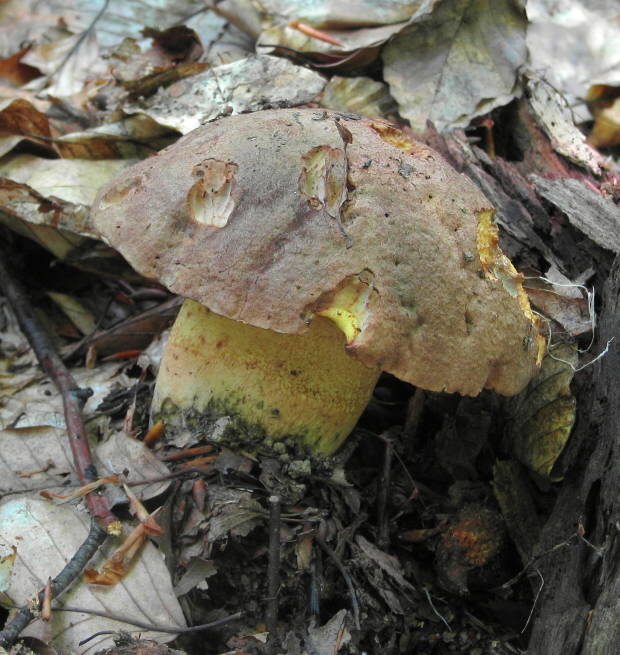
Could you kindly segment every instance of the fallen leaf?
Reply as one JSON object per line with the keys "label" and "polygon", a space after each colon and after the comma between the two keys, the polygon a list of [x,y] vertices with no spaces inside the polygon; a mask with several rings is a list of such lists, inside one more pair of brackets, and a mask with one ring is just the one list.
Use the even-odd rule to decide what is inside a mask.
{"label": "fallen leaf", "polygon": [[439,130],[468,124],[473,117],[487,113],[496,107],[507,104],[517,94],[517,71],[527,60],[525,37],[527,23],[522,0],[497,0],[490,12],[487,0],[455,0],[440,4],[428,19],[413,26],[391,40],[383,51],[384,77],[399,105],[401,116],[409,120],[414,129],[422,130],[430,119]]}
{"label": "fallen leaf", "polygon": [[[110,473],[124,473],[126,482],[133,483],[168,475],[170,471],[143,442],[129,437],[120,431],[115,431],[105,440],[99,443],[95,449],[95,457],[99,473],[103,475]],[[142,501],[147,501],[164,493],[172,483],[168,480],[132,486],[133,493]],[[126,498],[119,489],[113,502],[126,502]]]}
{"label": "fallen leaf", "polygon": [[545,80],[529,76],[526,82],[526,88],[531,106],[537,123],[550,139],[553,149],[568,159],[598,175],[600,171],[602,160],[602,156],[586,143],[586,137],[575,125],[573,114],[565,99]]}
{"label": "fallen leaf", "polygon": [[[46,583],[48,576],[56,576],[88,535],[89,518],[86,513],[77,511],[66,505],[56,505],[27,497],[19,497],[1,501],[0,506],[0,543],[5,549],[15,547],[17,555],[13,567],[10,588],[4,593],[4,602],[19,606],[27,604]],[[158,549],[148,542],[125,578],[118,584],[109,588],[92,587],[79,581],[63,594],[61,604],[102,611],[106,611],[135,620],[168,627],[185,627],[185,621],[171,584],[169,573]],[[44,638],[46,632],[51,632],[50,645],[64,652],[94,653],[99,650],[112,647],[113,641],[111,634],[100,634],[85,645],[79,646],[81,640],[101,631],[136,630],[131,624],[83,613],[53,611],[52,620],[45,624],[39,618],[30,624],[23,634]],[[118,545],[117,540],[109,539],[91,563],[96,567],[105,560]],[[162,642],[167,642],[174,638],[176,634],[151,632],[144,629],[142,636]]]}
{"label": "fallen leaf", "polygon": [[257,55],[220,66],[178,82],[158,92],[154,97],[141,105],[135,104],[124,106],[127,113],[140,112],[165,127],[177,130],[185,134],[206,122],[224,115],[242,113],[277,107],[291,107],[309,102],[322,91],[326,79],[317,73],[284,59],[267,55]]}
{"label": "fallen leaf", "polygon": [[559,344],[551,348],[544,359],[540,370],[520,394],[507,399],[506,406],[509,418],[505,437],[506,445],[515,458],[542,477],[554,480],[559,478],[553,475],[553,468],[569,437],[576,418],[576,401],[570,389],[570,384],[578,358],[576,347],[570,344]]}
{"label": "fallen leaf", "polygon": [[[272,0],[260,0],[251,4],[241,0],[230,0],[225,4],[229,12],[236,16],[244,29],[248,30],[257,40],[257,52],[268,53],[279,47],[293,51],[327,55],[349,53],[377,48],[409,24],[424,17],[433,10],[438,0],[403,1],[386,3],[377,3],[370,0],[359,0],[343,3],[332,0],[313,0],[301,4]],[[325,37],[319,38],[313,35],[313,30],[319,30]],[[378,51],[370,54],[370,60],[374,59]],[[303,26],[313,28],[306,31]],[[296,27],[301,22],[302,28]]]}
{"label": "fallen leaf", "polygon": [[[100,186],[113,178],[125,168],[135,163],[137,159],[113,159],[98,161],[90,161],[86,159],[46,159],[28,154],[20,154],[3,158],[0,162],[0,176],[20,184],[26,185],[44,197],[52,197],[76,205],[90,205],[94,200]],[[64,227],[88,236],[92,236],[92,230],[81,226],[64,223]],[[50,219],[47,224],[58,227],[59,221]]]}
{"label": "fallen leaf", "polygon": [[530,23],[527,36],[532,69],[538,71],[565,96],[573,111],[577,112],[577,123],[590,118],[583,100],[590,85],[594,83],[620,84],[620,25],[617,20],[618,8],[615,2],[592,2],[588,0],[563,0],[559,3],[546,0],[528,0],[527,12]]}
{"label": "fallen leaf", "polygon": [[[40,373],[39,369],[35,367],[29,372],[30,384],[22,377],[15,383],[8,378],[2,389],[4,398],[0,414],[0,427],[14,429],[38,427],[52,427],[65,428],[64,412],[61,398],[51,381]],[[84,405],[83,413],[86,418],[93,414],[97,407],[116,386],[128,387],[133,383],[122,371],[123,363],[111,362],[101,364],[94,369],[80,368],[72,368],[72,374],[80,388],[89,388],[93,392]]]}
{"label": "fallen leaf", "polygon": [[78,329],[84,335],[88,335],[94,332],[96,328],[96,320],[91,311],[86,308],[83,304],[74,297],[69,295],[57,292],[47,292],[47,294],[52,300]]}
{"label": "fallen leaf", "polygon": [[315,655],[334,655],[339,652],[342,648],[351,642],[351,636],[347,624],[352,622],[349,613],[345,610],[340,610],[333,616],[323,626],[315,626],[313,621],[308,627],[308,633],[306,639],[307,650]]}
{"label": "fallen leaf", "polygon": [[[19,491],[27,491],[34,488],[47,487],[51,490],[57,491],[67,480],[67,475],[71,473],[72,467],[65,429],[47,426],[17,429],[5,429],[0,431],[0,494]],[[38,471],[24,478],[23,473]]]}
{"label": "fallen leaf", "polygon": [[597,148],[605,148],[614,146],[620,144],[620,98],[617,98],[611,106],[602,110],[596,117],[594,125],[588,139],[588,143]]}
{"label": "fallen leaf", "polygon": [[349,112],[365,116],[383,118],[396,115],[398,109],[396,103],[390,94],[387,85],[367,77],[346,77],[334,76],[329,79],[323,90],[320,101],[321,106],[338,111]]}

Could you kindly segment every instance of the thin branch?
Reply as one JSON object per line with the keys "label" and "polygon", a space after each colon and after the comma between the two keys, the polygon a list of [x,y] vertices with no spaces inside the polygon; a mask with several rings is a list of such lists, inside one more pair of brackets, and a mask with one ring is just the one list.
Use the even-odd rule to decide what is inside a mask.
{"label": "thin branch", "polygon": [[[25,291],[21,286],[9,273],[4,262],[6,256],[4,251],[0,251],[0,288],[8,300],[22,330],[29,342],[43,370],[53,381],[61,394],[69,442],[74,464],[81,486],[96,481],[98,477],[93,461],[82,416],[82,406],[93,391],[79,388],[76,382],[59,355],[52,340],[36,317]],[[111,513],[106,497],[95,493],[89,493],[86,498],[91,516],[106,527],[116,521],[116,517]]]}
{"label": "thin branch", "polygon": [[321,534],[317,534],[315,538],[317,542],[326,554],[333,562],[341,574],[348,588],[356,629],[361,630],[360,621],[360,615],[358,599],[350,576],[348,572],[334,551],[326,542]]}
{"label": "thin branch", "polygon": [[389,491],[391,483],[391,474],[393,447],[388,435],[384,440],[385,449],[384,454],[383,470],[379,485],[377,497],[377,512],[378,534],[377,542],[380,548],[385,550],[388,545],[390,540],[389,529]]}
{"label": "thin branch", "polygon": [[[238,612],[234,614],[223,617],[212,622],[195,626],[167,626],[140,621],[126,616],[92,609],[70,606],[59,606],[53,608],[53,611],[80,613],[104,618],[126,624],[132,625],[141,630],[145,630],[170,634],[182,634],[191,633],[214,629],[222,626],[240,618],[243,616],[243,612]],[[109,634],[105,631],[94,634],[79,644],[82,645],[96,636],[100,634]],[[111,631],[110,633],[114,634],[118,631]]]}
{"label": "thin branch", "polygon": [[279,495],[273,495],[269,497],[270,510],[269,521],[269,539],[268,576],[268,592],[266,614],[266,623],[269,633],[269,637],[271,650],[275,650],[275,642],[277,631],[278,607],[278,597],[280,586],[280,533],[281,523],[280,519],[281,507],[281,500]]}
{"label": "thin branch", "polygon": [[[90,559],[94,556],[100,545],[106,540],[107,532],[92,519],[89,534],[73,556],[58,575],[52,581],[52,598],[57,597],[77,579]],[[14,616],[0,633],[0,647],[8,649],[15,643],[19,635],[34,618],[36,609],[31,603],[20,608]],[[43,603],[45,592],[44,588],[38,595],[39,605]]]}
{"label": "thin branch", "polygon": [[70,59],[77,51],[86,38],[92,31],[96,24],[106,11],[109,4],[109,0],[104,0],[104,3],[89,25],[80,35],[74,44],[53,72],[47,75],[48,80],[61,71]]}

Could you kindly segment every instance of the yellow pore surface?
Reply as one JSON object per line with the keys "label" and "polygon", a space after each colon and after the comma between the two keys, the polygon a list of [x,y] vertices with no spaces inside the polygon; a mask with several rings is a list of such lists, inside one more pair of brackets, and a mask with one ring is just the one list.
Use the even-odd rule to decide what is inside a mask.
{"label": "yellow pore surface", "polygon": [[154,413],[167,401],[177,406],[178,411],[209,411],[238,418],[253,433],[264,430],[267,440],[294,440],[293,448],[319,455],[332,454],[349,434],[369,400],[380,372],[377,368],[371,370],[345,353],[345,335],[331,321],[319,316],[314,318],[308,332],[302,335],[283,334],[251,326],[222,317],[193,301],[186,300],[173,328],[160,369],[155,392]]}

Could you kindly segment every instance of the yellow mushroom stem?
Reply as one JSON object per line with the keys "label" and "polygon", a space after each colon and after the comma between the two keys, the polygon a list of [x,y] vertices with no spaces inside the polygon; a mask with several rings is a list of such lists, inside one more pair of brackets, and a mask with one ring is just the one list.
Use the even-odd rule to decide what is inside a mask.
{"label": "yellow mushroom stem", "polygon": [[325,456],[332,454],[349,435],[369,400],[380,373],[378,368],[369,369],[345,352],[345,334],[328,318],[316,315],[305,335],[283,334],[255,327],[220,316],[194,301],[186,300],[173,327],[157,378],[152,411],[155,418],[162,418],[173,430],[183,426],[195,433],[207,428],[219,417],[230,416],[230,428],[237,434],[233,444],[240,449],[253,452],[285,450],[292,453]]}

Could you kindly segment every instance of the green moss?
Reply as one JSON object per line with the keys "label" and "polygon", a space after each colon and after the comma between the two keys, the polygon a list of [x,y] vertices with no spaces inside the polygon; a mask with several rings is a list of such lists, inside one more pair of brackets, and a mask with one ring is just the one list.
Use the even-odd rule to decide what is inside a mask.
{"label": "green moss", "polygon": [[[334,441],[325,442],[324,435],[309,430],[306,434],[292,434],[276,438],[268,436],[266,429],[258,423],[252,423],[242,418],[240,410],[244,404],[243,397],[229,397],[226,402],[212,398],[204,409],[182,408],[167,398],[152,416],[154,421],[162,420],[168,430],[174,433],[184,429],[196,435],[200,435],[205,439],[239,452],[248,452],[262,457],[273,456],[283,460],[290,460],[308,457],[322,459],[325,452],[333,451],[333,443],[339,441],[341,435],[337,433],[333,436]],[[276,421],[279,413],[275,407],[271,412]],[[223,429],[221,420],[225,416],[228,420]]]}

